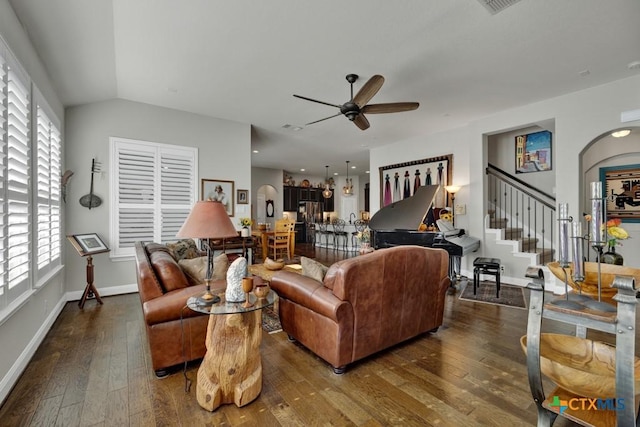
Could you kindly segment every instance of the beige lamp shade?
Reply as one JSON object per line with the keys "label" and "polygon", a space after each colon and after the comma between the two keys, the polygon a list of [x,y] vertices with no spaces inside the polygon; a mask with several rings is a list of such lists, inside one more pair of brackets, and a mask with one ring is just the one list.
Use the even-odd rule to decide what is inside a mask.
{"label": "beige lamp shade", "polygon": [[176,236],[180,238],[198,238],[203,239],[208,238],[212,239],[221,238],[236,237],[238,234],[222,203],[215,201],[208,200],[206,201],[199,201],[195,204],[185,222],[178,232]]}
{"label": "beige lamp shade", "polygon": [[453,194],[457,193],[460,189],[460,186],[452,185],[448,185],[450,186],[445,186],[445,189],[448,193]]}

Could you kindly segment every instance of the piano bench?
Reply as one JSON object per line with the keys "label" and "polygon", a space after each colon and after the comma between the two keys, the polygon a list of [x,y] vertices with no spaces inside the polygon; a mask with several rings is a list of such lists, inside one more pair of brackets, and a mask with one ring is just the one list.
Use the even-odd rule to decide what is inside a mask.
{"label": "piano bench", "polygon": [[496,297],[499,298],[500,286],[500,259],[494,258],[490,258],[478,257],[473,261],[474,269],[474,273],[473,292],[476,296],[477,287],[479,286],[480,278],[480,274],[491,275],[495,276],[496,280]]}

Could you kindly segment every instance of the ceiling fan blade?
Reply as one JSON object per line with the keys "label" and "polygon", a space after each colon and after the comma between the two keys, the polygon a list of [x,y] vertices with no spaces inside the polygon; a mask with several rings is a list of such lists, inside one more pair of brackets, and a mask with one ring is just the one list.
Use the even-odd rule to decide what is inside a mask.
{"label": "ceiling fan blade", "polygon": [[338,108],[341,108],[341,106],[339,105],[329,103],[302,96],[294,94],[293,96],[298,98],[313,102],[322,104]]}
{"label": "ceiling fan blade", "polygon": [[394,113],[397,112],[411,111],[416,109],[419,107],[419,103],[415,102],[400,102],[396,103],[390,103],[372,104],[364,106],[361,110],[361,112],[369,114]]}
{"label": "ceiling fan blade", "polygon": [[353,121],[353,122],[356,126],[362,130],[367,130],[370,126],[370,124],[368,120],[364,115],[365,114],[359,113],[356,117]]}
{"label": "ceiling fan blade", "polygon": [[308,123],[305,125],[309,125],[313,124],[336,117],[341,115],[343,113],[338,113],[336,114],[331,116],[318,120]]}
{"label": "ceiling fan blade", "polygon": [[365,106],[374,95],[379,91],[382,86],[384,82],[384,77],[380,75],[374,75],[364,84],[358,92],[353,99],[353,102],[361,108]]}

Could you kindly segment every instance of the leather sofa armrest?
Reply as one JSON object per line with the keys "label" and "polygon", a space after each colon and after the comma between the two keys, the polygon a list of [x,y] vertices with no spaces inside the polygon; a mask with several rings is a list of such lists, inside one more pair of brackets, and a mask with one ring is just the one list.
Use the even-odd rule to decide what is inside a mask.
{"label": "leather sofa armrest", "polygon": [[[179,320],[182,313],[183,318],[195,317],[203,314],[193,311],[186,307],[186,303],[190,296],[198,296],[204,293],[205,289],[205,285],[196,285],[183,288],[168,292],[160,297],[143,302],[143,313],[147,324],[152,325],[170,321]],[[213,294],[219,293],[220,289],[224,290],[225,284],[224,280],[210,282]]]}
{"label": "leather sofa armrest", "polygon": [[292,272],[282,271],[275,274],[271,281],[271,288],[281,297],[286,299],[333,320],[337,322],[341,316],[341,312],[345,310],[352,311],[350,303],[339,299],[334,295],[330,289],[326,287],[320,282],[314,279]]}

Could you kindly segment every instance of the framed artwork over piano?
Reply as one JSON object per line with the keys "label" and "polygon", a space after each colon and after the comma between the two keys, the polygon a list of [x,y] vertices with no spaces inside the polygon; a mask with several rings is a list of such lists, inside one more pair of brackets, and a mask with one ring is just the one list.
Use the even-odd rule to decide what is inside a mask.
{"label": "framed artwork over piano", "polygon": [[379,168],[380,182],[380,206],[383,207],[408,198],[414,195],[418,188],[422,186],[437,185],[440,189],[434,198],[434,207],[443,208],[449,205],[449,194],[444,190],[444,186],[451,185],[453,181],[453,154],[387,165]]}

